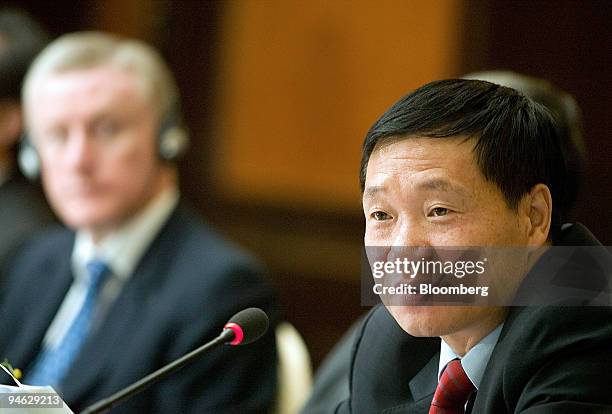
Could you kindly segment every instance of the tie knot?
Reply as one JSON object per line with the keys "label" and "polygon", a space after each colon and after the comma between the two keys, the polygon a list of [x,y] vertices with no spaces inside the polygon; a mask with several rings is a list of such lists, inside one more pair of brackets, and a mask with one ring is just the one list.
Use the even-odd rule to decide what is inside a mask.
{"label": "tie knot", "polygon": [[86,264],[86,267],[89,279],[89,289],[97,289],[101,284],[106,277],[110,272],[110,270],[106,263],[100,260],[94,259]]}
{"label": "tie knot", "polygon": [[471,394],[476,389],[465,372],[461,364],[460,360],[456,359],[449,362],[442,374],[432,402],[432,408],[436,407],[438,410],[433,412],[447,413],[464,412],[464,408]]}

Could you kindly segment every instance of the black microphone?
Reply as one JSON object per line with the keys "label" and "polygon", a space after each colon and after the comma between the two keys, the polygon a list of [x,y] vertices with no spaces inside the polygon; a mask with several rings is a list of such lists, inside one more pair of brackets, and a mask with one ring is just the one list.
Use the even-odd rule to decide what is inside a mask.
{"label": "black microphone", "polygon": [[206,352],[226,343],[233,345],[245,345],[255,341],[265,334],[269,325],[269,321],[265,312],[258,308],[247,308],[237,313],[226,323],[222,332],[218,337],[189,353],[104,399],[95,403],[83,410],[80,414],[93,414],[102,412],[110,409],[125,399],[142,391],[152,384],[161,380],[186,365],[192,362]]}

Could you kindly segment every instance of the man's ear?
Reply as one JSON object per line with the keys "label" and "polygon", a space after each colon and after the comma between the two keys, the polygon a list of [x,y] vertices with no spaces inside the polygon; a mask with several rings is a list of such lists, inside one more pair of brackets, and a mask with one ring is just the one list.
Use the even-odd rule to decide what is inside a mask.
{"label": "man's ear", "polygon": [[528,245],[538,247],[544,245],[549,238],[549,233],[551,225],[552,211],[552,197],[549,189],[546,185],[539,183],[533,187],[523,200],[526,214],[527,214],[529,226],[528,231]]}

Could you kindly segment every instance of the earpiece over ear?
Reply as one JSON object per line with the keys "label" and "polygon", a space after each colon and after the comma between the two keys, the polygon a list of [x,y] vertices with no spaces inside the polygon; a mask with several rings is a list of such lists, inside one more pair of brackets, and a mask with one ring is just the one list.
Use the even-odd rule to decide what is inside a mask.
{"label": "earpiece over ear", "polygon": [[40,163],[40,159],[37,152],[32,143],[27,133],[24,133],[20,139],[19,148],[17,159],[19,167],[23,175],[30,180],[34,181],[38,179],[40,175],[41,166]]}
{"label": "earpiece over ear", "polygon": [[177,161],[186,151],[189,145],[189,139],[187,130],[183,125],[182,118],[179,114],[179,111],[173,110],[164,117],[159,130],[157,139],[158,153],[161,159],[171,162]]}

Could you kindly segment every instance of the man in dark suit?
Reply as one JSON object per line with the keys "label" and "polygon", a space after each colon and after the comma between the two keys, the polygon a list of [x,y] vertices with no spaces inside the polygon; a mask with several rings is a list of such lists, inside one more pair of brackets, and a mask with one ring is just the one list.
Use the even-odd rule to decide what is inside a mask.
{"label": "man in dark suit", "polygon": [[31,138],[31,149],[39,157],[44,189],[55,212],[70,229],[51,232],[26,245],[10,266],[10,286],[2,293],[0,355],[24,371],[24,383],[54,386],[75,411],[113,393],[217,336],[228,318],[241,309],[255,305],[267,311],[272,319],[271,329],[260,341],[246,347],[223,347],[203,356],[199,361],[113,409],[112,413],[263,413],[270,407],[275,394],[276,352],[273,327],[277,317],[273,292],[253,259],[223,239],[191,213],[180,200],[175,160],[185,148],[187,138],[181,125],[178,108],[178,92],[171,73],[157,52],[143,43],[102,33],[89,32],[65,35],[48,46],[35,61],[26,78],[23,93],[26,121]]}
{"label": "man in dark suit", "polygon": [[[573,96],[545,80],[510,71],[484,71],[465,75],[464,78],[484,80],[518,90],[535,101],[545,106],[556,118],[561,147],[567,166],[567,179],[564,184],[564,197],[561,201],[561,209],[569,215],[578,196],[586,168],[586,153],[583,130],[581,110]],[[358,328],[363,322],[363,316],[356,321],[329,353],[318,369],[310,398],[302,411],[306,414],[324,414],[329,412],[349,396],[349,373],[352,347]]]}
{"label": "man in dark suit", "polygon": [[[496,293],[476,307],[464,298],[424,294],[403,294],[401,305],[388,295],[381,295],[382,303],[370,312],[357,332],[351,363],[350,397],[337,408],[338,413],[493,413],[612,412],[612,398],[606,376],[612,369],[612,310],[609,306],[611,259],[608,253],[582,225],[562,226],[566,167],[553,118],[545,109],[514,90],[486,82],[470,80],[449,80],[428,83],[400,100],[381,117],[368,132],[363,149],[361,179],[366,226],[365,237],[366,250],[383,248],[389,262],[401,247],[419,248],[421,252],[454,246],[480,246],[495,252],[483,281]],[[500,255],[511,245],[512,256]],[[421,271],[417,279],[428,275]]]}
{"label": "man in dark suit", "polygon": [[[31,61],[47,42],[48,38],[43,29],[25,13],[14,9],[0,9],[0,16],[0,220],[0,272],[7,259],[15,253],[19,245],[31,235],[53,221],[53,217],[42,195],[40,188],[27,181],[19,172],[16,165],[16,146],[22,131],[20,96],[21,83]],[[0,282],[3,280],[0,274]]]}

